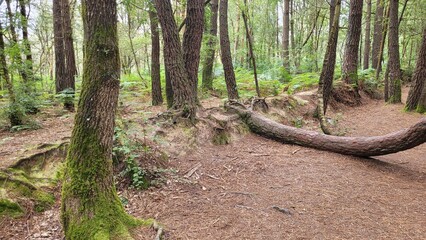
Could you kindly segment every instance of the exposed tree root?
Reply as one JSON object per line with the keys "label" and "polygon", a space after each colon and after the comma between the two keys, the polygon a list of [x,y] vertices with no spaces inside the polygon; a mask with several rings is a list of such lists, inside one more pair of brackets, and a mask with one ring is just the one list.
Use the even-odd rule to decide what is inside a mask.
{"label": "exposed tree root", "polygon": [[229,102],[224,106],[229,110],[236,112],[248,126],[252,132],[256,133],[265,137],[286,143],[298,144],[299,145],[348,155],[361,156],[374,156],[394,153],[415,147],[426,142],[426,118],[409,128],[385,135],[372,137],[346,137],[332,136],[280,124],[252,111],[248,110],[241,104],[233,102]]}

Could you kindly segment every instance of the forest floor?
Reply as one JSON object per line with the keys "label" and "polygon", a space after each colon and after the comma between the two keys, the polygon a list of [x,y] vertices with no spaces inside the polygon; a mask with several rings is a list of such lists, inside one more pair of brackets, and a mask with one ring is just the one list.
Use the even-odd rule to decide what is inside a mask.
{"label": "forest floor", "polygon": [[[205,143],[178,154],[171,154],[166,167],[175,169],[176,174],[168,178],[164,185],[143,190],[122,190],[120,194],[130,200],[126,208],[132,215],[143,218],[154,218],[165,226],[165,239],[426,239],[426,151],[426,144],[400,153],[371,158],[359,158],[276,142],[248,133],[226,145],[216,145]],[[404,113],[402,104],[388,105],[381,100],[364,99],[362,105],[355,107],[342,107],[329,114],[338,119],[338,126],[345,129],[346,136],[366,136],[381,135],[408,127],[418,121],[423,116],[415,113]],[[0,165],[14,154],[23,154],[22,149],[48,142],[58,142],[69,136],[72,125],[72,117],[61,118],[53,117],[44,122],[42,129],[16,133],[0,132]],[[34,213],[16,220],[4,219],[0,221],[0,239],[63,239],[59,216],[59,193],[58,200],[53,208],[43,213]],[[141,229],[134,232],[136,239],[154,239],[155,231],[150,229]],[[146,111],[157,112],[163,109],[150,107]]]}

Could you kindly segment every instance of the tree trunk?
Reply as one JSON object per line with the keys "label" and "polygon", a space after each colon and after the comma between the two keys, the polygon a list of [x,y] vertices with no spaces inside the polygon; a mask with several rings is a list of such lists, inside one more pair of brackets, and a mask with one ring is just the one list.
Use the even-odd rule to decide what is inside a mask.
{"label": "tree trunk", "polygon": [[[213,90],[213,71],[215,55],[215,51],[217,39],[217,29],[218,7],[218,0],[212,0],[210,6],[211,11],[210,22],[210,35],[208,36],[207,51],[206,57],[204,61],[203,67],[202,78],[202,85],[203,89],[209,90]],[[238,40],[237,38],[236,43],[237,45]]]}
{"label": "tree trunk", "polygon": [[173,93],[173,103],[172,108],[178,111],[178,115],[195,119],[196,109],[196,98],[193,85],[188,76],[185,66],[182,49],[180,42],[178,30],[175,21],[171,4],[169,0],[165,1],[155,0],[155,4],[160,24],[162,29],[164,44],[164,57],[167,71],[170,77]]}
{"label": "tree trunk", "polygon": [[329,31],[330,33],[333,25],[334,20],[335,8],[336,4],[336,0],[330,0],[330,4],[328,5],[330,5],[329,20]]}
{"label": "tree trunk", "polygon": [[24,66],[24,72],[25,70],[29,79],[33,80],[33,62],[32,58],[31,47],[28,36],[28,19],[26,11],[26,4],[27,4],[26,0],[19,0],[18,3],[19,3],[21,18],[22,36],[23,40],[24,52],[26,59]]}
{"label": "tree trunk", "polygon": [[283,5],[283,66],[287,69],[285,70],[289,71],[289,42],[290,24],[290,16],[289,12],[290,4],[290,0],[284,0]]}
{"label": "tree trunk", "polygon": [[417,107],[416,111],[420,113],[425,113],[426,111],[426,82],[423,86],[423,90],[418,103],[417,106]]}
{"label": "tree trunk", "polygon": [[8,116],[11,126],[21,125],[22,123],[22,116],[18,110],[17,112],[16,99],[13,84],[10,78],[6,60],[5,48],[5,44],[3,34],[3,28],[0,21],[0,78],[3,78],[4,81],[9,95],[9,111]]}
{"label": "tree trunk", "polygon": [[358,52],[360,40],[361,32],[361,25],[363,4],[363,0],[350,0],[350,10],[348,22],[348,28],[347,39],[345,47],[345,51],[342,68],[342,81],[353,86],[356,92],[358,92],[358,77],[357,73],[358,63]]}
{"label": "tree trunk", "polygon": [[220,0],[220,6],[219,10],[220,16],[219,18],[220,38],[221,58],[224,70],[225,79],[227,87],[228,97],[230,99],[239,99],[237,88],[234,70],[233,71],[233,66],[230,48],[229,36],[228,31],[228,0]]}
{"label": "tree trunk", "polygon": [[377,69],[377,65],[379,61],[379,55],[382,37],[383,32],[383,28],[382,23],[383,25],[384,4],[384,0],[377,0],[375,16],[374,21],[374,32],[373,36],[372,53],[372,68]]}
{"label": "tree trunk", "polygon": [[185,21],[186,25],[185,31],[183,37],[183,57],[185,65],[185,68],[188,74],[189,81],[191,82],[193,94],[196,101],[197,101],[198,77],[198,73],[200,58],[200,52],[202,40],[204,23],[204,0],[187,0],[187,16]]}
{"label": "tree trunk", "polygon": [[[382,28],[381,36],[382,38],[380,42],[379,50],[377,58],[376,71],[376,77],[375,75],[376,81],[380,81],[379,80],[380,73],[382,69],[382,63],[384,50],[387,33],[388,28],[389,12],[389,4],[388,7],[387,7],[383,17]],[[389,100],[388,99],[387,96],[388,92],[386,88],[385,91],[385,101]]]}
{"label": "tree trunk", "polygon": [[53,14],[54,41],[55,63],[55,73],[56,93],[58,94],[66,88],[64,87],[66,68],[64,46],[64,34],[62,16],[63,4],[63,0],[53,0],[52,10]]}
{"label": "tree trunk", "polygon": [[[244,7],[246,8],[242,11],[242,15],[245,27],[246,32],[246,36],[249,47],[250,58],[252,61],[254,73],[254,76],[256,91],[258,97],[261,97],[260,92],[257,75],[257,70],[255,58],[253,49],[253,45],[251,33],[250,33],[248,25],[248,21],[246,12],[248,11],[247,5],[247,1],[245,0],[244,3]],[[287,54],[288,52],[288,45],[287,47]]]}
{"label": "tree trunk", "polygon": [[151,75],[152,97],[152,105],[156,106],[157,105],[161,105],[163,102],[162,91],[161,86],[160,63],[160,44],[159,35],[158,20],[156,12],[151,9],[149,11],[150,24],[151,36]]}
{"label": "tree trunk", "polygon": [[288,126],[275,122],[255,112],[248,110],[240,104],[232,102],[225,107],[230,110],[238,113],[239,115],[248,126],[251,131],[262,136],[285,143],[295,144],[316,149],[334,152],[347,155],[351,155],[365,157],[383,155],[394,153],[412,148],[422,144],[426,142],[426,118],[424,118],[418,123],[407,129],[381,136],[369,137],[343,137],[326,135],[316,132]]}
{"label": "tree trunk", "polygon": [[70,11],[70,8],[68,0],[62,0],[62,20],[63,42],[65,61],[65,73],[62,86],[62,90],[68,89],[72,92],[68,93],[71,94],[71,99],[66,100],[64,104],[64,108],[70,111],[74,111],[74,103],[73,101],[75,89],[75,76],[77,72],[75,60],[75,55],[73,42],[72,27]]}
{"label": "tree trunk", "polygon": [[411,83],[412,85],[410,90],[408,96],[405,108],[406,110],[411,111],[416,109],[420,99],[426,80],[426,26],[423,31],[423,37],[417,61],[416,68],[412,77]]}
{"label": "tree trunk", "polygon": [[370,41],[370,36],[371,18],[371,9],[372,7],[371,0],[367,0],[367,9],[365,33],[364,50],[363,65],[363,69],[368,69],[369,67],[370,49],[371,42]]}
{"label": "tree trunk", "polygon": [[14,48],[19,49],[19,51],[15,51],[12,56],[13,62],[15,62],[18,67],[18,71],[24,83],[27,83],[29,79],[27,73],[23,64],[23,60],[21,54],[19,45],[18,41],[18,37],[16,32],[15,25],[16,24],[14,18],[11,8],[11,0],[6,0],[7,13],[9,21],[9,27],[11,35],[11,47]]}
{"label": "tree trunk", "polygon": [[398,17],[398,0],[390,0],[389,11],[389,29],[388,48],[389,62],[388,60],[389,74],[389,103],[401,103],[401,76],[400,65],[399,48]]}
{"label": "tree trunk", "polygon": [[118,48],[116,0],[103,0],[101,1],[82,1],[84,36],[84,65],[82,90],[66,162],[62,191],[62,221],[66,239],[130,239],[128,228],[141,223],[139,221],[126,214],[116,192],[114,184],[112,161],[112,154],[114,127],[114,117],[118,99],[120,70],[120,62]]}
{"label": "tree trunk", "polygon": [[318,97],[319,101],[318,106],[320,109],[319,114],[325,114],[327,109],[328,103],[332,89],[334,73],[336,58],[336,52],[338,39],[339,25],[340,14],[341,4],[341,0],[336,0],[333,7],[330,7],[330,12],[332,9],[336,12],[332,15],[334,16],[332,27],[330,31],[326,52],[324,58],[323,65],[319,81],[318,92]]}

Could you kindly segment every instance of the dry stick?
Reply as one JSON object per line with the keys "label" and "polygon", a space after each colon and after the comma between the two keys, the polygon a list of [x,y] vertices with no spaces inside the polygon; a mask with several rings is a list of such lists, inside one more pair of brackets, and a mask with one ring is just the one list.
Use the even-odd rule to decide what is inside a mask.
{"label": "dry stick", "polygon": [[197,169],[198,171],[198,167],[199,169],[202,165],[201,163],[197,163],[192,169],[188,171],[188,173],[184,175],[185,178],[189,178],[190,177],[194,174]]}
{"label": "dry stick", "polygon": [[242,10],[242,15],[244,22],[246,32],[246,36],[248,43],[249,47],[250,57],[251,57],[253,66],[254,74],[256,88],[256,92],[258,97],[261,97],[260,92],[257,75],[257,71],[255,58],[253,48],[252,38],[248,27],[248,21],[247,16],[245,13],[247,9],[247,0],[244,0],[244,10]]}
{"label": "dry stick", "polygon": [[409,0],[405,0],[402,11],[401,10],[401,14],[399,20],[398,25],[400,25],[402,20],[403,20],[403,18],[406,8],[408,1]]}

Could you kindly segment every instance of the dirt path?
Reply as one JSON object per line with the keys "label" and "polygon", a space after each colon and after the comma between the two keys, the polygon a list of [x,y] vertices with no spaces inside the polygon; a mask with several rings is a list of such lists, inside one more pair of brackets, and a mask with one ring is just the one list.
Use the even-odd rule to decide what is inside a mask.
{"label": "dirt path", "polygon": [[[218,146],[207,145],[198,148],[188,155],[170,159],[170,163],[178,172],[177,176],[168,180],[167,186],[143,191],[128,191],[121,194],[131,199],[127,209],[133,215],[144,218],[154,217],[165,226],[167,232],[166,239],[426,239],[426,206],[423,202],[426,198],[426,144],[404,152],[370,159],[346,156],[292,145],[285,145],[250,134],[242,138],[228,145]],[[385,105],[380,101],[370,100],[362,106],[345,111],[339,121],[339,126],[344,126],[348,131],[347,136],[368,136],[388,133],[408,126],[416,122],[421,115],[402,113],[402,105]],[[0,227],[8,230],[1,239],[58,239],[62,237],[59,223],[58,208],[25,220],[0,223]],[[153,239],[154,232],[141,231],[137,239]],[[188,179],[183,176],[198,163],[203,164]]]}

